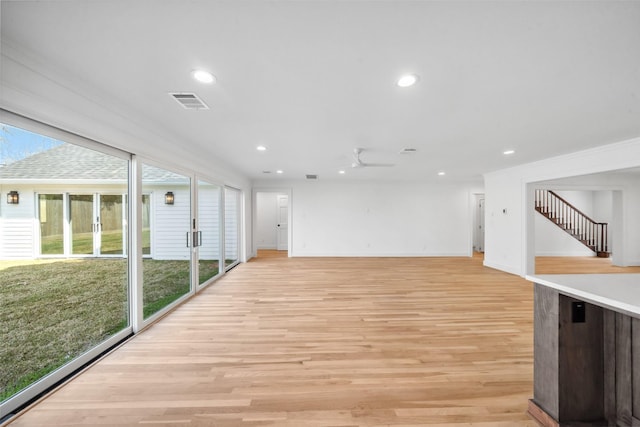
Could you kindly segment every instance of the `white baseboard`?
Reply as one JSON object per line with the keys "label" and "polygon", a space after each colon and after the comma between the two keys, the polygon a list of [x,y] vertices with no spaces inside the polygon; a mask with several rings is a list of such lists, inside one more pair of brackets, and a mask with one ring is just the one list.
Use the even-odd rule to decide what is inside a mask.
{"label": "white baseboard", "polygon": [[536,253],[535,256],[539,256],[546,257],[546,256],[553,257],[589,257],[591,256],[595,257],[597,255],[593,252],[589,251],[571,251],[553,252],[555,251],[545,252],[541,251]]}
{"label": "white baseboard", "polygon": [[382,257],[386,258],[409,257],[468,257],[470,256],[468,252],[442,253],[374,253],[366,252],[340,253],[296,251],[295,256],[292,252],[292,257],[346,257]]}

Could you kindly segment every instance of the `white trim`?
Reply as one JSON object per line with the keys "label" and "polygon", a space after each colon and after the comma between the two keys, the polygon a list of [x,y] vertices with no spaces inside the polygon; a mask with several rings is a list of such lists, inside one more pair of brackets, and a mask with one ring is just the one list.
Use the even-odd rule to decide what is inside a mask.
{"label": "white trim", "polygon": [[[128,227],[129,243],[128,251],[129,255],[128,259],[130,283],[129,288],[129,316],[132,327],[133,333],[137,333],[144,327],[143,310],[143,298],[142,261],[143,257],[142,250],[142,244],[143,240],[142,235],[142,193],[142,165],[138,158],[134,155],[131,159],[129,169],[129,222],[132,226]],[[153,253],[153,245],[151,244],[150,252]],[[151,195],[149,195],[149,203],[151,203]],[[150,224],[151,227],[151,218],[149,218]]]}
{"label": "white trim", "polygon": [[469,258],[468,250],[463,252],[448,252],[438,253],[430,252],[426,253],[414,252],[399,253],[397,252],[374,252],[376,253],[368,252],[365,253],[361,252],[335,253],[336,252],[305,252],[301,251],[296,253],[295,257],[331,257],[342,258],[355,257],[374,258],[378,257],[391,258],[400,258],[404,257],[421,258],[448,257]]}

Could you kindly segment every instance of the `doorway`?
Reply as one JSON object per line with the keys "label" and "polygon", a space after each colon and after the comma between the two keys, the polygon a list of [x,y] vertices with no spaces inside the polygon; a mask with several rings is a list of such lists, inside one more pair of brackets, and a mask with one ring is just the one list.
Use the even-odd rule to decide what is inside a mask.
{"label": "doorway", "polygon": [[291,252],[290,244],[291,240],[291,226],[290,222],[291,212],[291,199],[289,190],[254,190],[254,226],[253,245],[256,257],[270,256],[290,256]]}

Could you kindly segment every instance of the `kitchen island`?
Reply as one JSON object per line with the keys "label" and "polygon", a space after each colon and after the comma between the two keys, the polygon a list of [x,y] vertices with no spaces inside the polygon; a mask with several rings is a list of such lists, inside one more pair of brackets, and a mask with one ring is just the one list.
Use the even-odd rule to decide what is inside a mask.
{"label": "kitchen island", "polygon": [[640,426],[640,274],[568,274],[527,276],[528,280],[534,282],[534,395],[529,405],[529,413],[544,426]]}

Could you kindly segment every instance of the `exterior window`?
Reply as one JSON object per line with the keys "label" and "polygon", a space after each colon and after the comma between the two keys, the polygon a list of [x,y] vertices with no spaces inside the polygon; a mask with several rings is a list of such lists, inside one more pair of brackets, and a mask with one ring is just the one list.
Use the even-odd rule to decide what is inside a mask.
{"label": "exterior window", "polygon": [[[70,372],[81,365],[79,358],[102,345],[129,326],[128,260],[124,256],[127,216],[127,210],[123,202],[128,191],[128,173],[129,161],[125,155],[119,157],[6,125],[0,125],[0,137],[4,164],[0,169],[0,246],[0,343],[0,402],[5,401],[41,379],[52,378],[66,369]],[[5,193],[18,192],[18,203],[10,203]]]}

